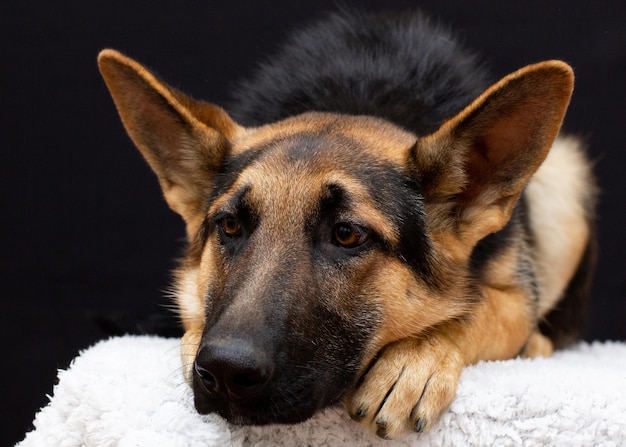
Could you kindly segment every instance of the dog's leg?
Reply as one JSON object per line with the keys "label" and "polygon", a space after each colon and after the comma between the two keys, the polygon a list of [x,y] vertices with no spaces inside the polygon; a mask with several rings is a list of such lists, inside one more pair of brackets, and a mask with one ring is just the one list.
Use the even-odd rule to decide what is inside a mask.
{"label": "dog's leg", "polygon": [[393,343],[384,348],[376,362],[367,372],[360,384],[347,400],[348,410],[353,418],[376,431],[379,436],[391,439],[402,435],[411,430],[421,432],[431,427],[438,419],[454,398],[462,368],[481,360],[491,360],[512,358],[521,351],[533,330],[527,318],[524,293],[520,291],[505,291],[487,287],[483,289],[484,299],[470,318],[446,323],[420,337],[405,339]]}
{"label": "dog's leg", "polygon": [[193,366],[198,348],[201,340],[203,329],[202,327],[194,329],[186,331],[181,340],[181,357],[183,368],[183,376],[188,384],[192,383]]}

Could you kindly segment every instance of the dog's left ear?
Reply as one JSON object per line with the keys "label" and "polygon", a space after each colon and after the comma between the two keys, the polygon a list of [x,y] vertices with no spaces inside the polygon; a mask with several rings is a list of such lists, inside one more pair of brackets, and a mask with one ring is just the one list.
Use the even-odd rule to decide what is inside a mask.
{"label": "dog's left ear", "polygon": [[524,187],[545,158],[559,130],[572,93],[574,78],[572,69],[565,63],[558,61],[548,61],[526,67],[507,76],[491,87],[462,111],[445,123],[432,135],[419,139],[409,155],[410,163],[419,180],[426,199],[427,213],[433,228],[452,230],[469,251],[483,237],[502,228],[510,217],[511,212]]}
{"label": "dog's left ear", "polygon": [[197,228],[216,173],[231,150],[231,142],[237,133],[243,130],[218,106],[191,98],[160,80],[140,64],[116,51],[108,49],[102,51],[98,58],[99,68],[114,101],[127,132],[157,176],[168,205],[184,219],[190,234]]}

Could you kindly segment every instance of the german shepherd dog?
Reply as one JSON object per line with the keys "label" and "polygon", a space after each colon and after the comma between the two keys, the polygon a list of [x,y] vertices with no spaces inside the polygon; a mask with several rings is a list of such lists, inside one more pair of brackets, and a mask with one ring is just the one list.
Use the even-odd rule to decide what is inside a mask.
{"label": "german shepherd dog", "polygon": [[393,438],[430,428],[454,398],[462,368],[478,361],[544,355],[579,336],[580,311],[589,288],[594,252],[592,221],[595,188],[590,168],[577,139],[557,136],[572,93],[574,72],[565,62],[549,61],[527,66],[490,85],[483,66],[455,42],[447,31],[418,13],[399,15],[348,14],[342,11],[296,33],[251,78],[241,83],[228,110],[191,98],[164,83],[136,61],[108,48],[99,54],[99,67],[128,133],[157,176],[168,205],[185,220],[189,247],[175,275],[176,302],[185,331],[181,344],[185,378],[193,388],[196,410],[202,414],[216,412],[234,424],[296,423],[333,404],[344,402],[351,417],[382,437]]}

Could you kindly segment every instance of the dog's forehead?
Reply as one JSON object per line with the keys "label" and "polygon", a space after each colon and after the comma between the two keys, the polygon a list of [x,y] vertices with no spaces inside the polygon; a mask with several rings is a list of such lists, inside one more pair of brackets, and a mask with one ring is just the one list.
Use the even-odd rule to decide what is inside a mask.
{"label": "dog's forehead", "polygon": [[224,184],[211,208],[215,210],[243,196],[239,192],[245,191],[245,196],[261,213],[292,219],[303,218],[318,206],[322,197],[330,190],[340,189],[348,198],[355,215],[367,216],[367,224],[380,228],[382,232],[393,231],[382,207],[385,191],[392,195],[394,186],[405,181],[404,174],[407,155],[417,137],[383,120],[369,117],[355,117],[321,113],[310,113],[251,131],[247,138],[237,141],[230,166],[229,182]]}
{"label": "dog's forehead", "polygon": [[234,143],[233,154],[240,161],[231,165],[239,183],[247,181],[265,194],[272,191],[273,197],[282,196],[284,191],[298,191],[302,199],[306,199],[307,193],[318,195],[321,187],[327,185],[340,185],[358,195],[368,186],[374,188],[394,171],[404,171],[410,149],[416,142],[415,136],[382,119],[365,116],[353,116],[316,112],[311,112],[248,131],[246,137]]}
{"label": "dog's forehead", "polygon": [[359,216],[368,216],[363,223],[377,228],[392,240],[394,235],[385,213],[380,210],[372,191],[377,188],[373,183],[386,181],[380,171],[390,171],[388,166],[380,164],[376,167],[371,163],[352,159],[351,152],[346,145],[340,150],[329,142],[315,138],[311,139],[306,135],[297,135],[282,142],[275,148],[266,149],[256,157],[236,175],[236,179],[225,193],[218,198],[211,208],[217,210],[222,208],[235,209],[243,202],[246,206],[266,222],[276,222],[293,225],[303,225],[311,215],[317,212],[320,205],[326,198],[330,204],[340,197],[345,213],[344,218],[353,219]]}
{"label": "dog's forehead", "polygon": [[[346,155],[367,154],[378,161],[402,165],[406,160],[406,150],[416,143],[416,136],[385,120],[369,116],[355,116],[321,112],[309,112],[274,123],[248,130],[241,139],[235,141],[233,150],[235,154],[256,148],[266,148],[271,147],[279,151],[290,150],[290,155],[302,158],[311,158],[330,155],[335,156],[345,153]],[[333,160],[326,159],[327,164]]]}

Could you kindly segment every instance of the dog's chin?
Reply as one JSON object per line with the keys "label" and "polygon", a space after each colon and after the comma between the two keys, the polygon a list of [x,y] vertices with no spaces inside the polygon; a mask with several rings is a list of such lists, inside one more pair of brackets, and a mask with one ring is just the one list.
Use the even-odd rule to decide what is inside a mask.
{"label": "dog's chin", "polygon": [[258,425],[281,424],[295,424],[303,422],[312,417],[320,408],[311,407],[292,409],[289,411],[282,410],[276,407],[272,408],[248,407],[233,402],[229,402],[220,408],[209,408],[205,406],[196,405],[196,410],[201,414],[209,414],[213,413],[217,414],[230,423],[236,425]]}
{"label": "dog's chin", "polygon": [[316,410],[312,410],[312,411],[287,414],[273,414],[269,410],[265,413],[246,414],[234,409],[234,411],[222,412],[218,412],[218,414],[232,424],[239,425],[259,425],[282,424],[297,424],[305,421],[312,417]]}

